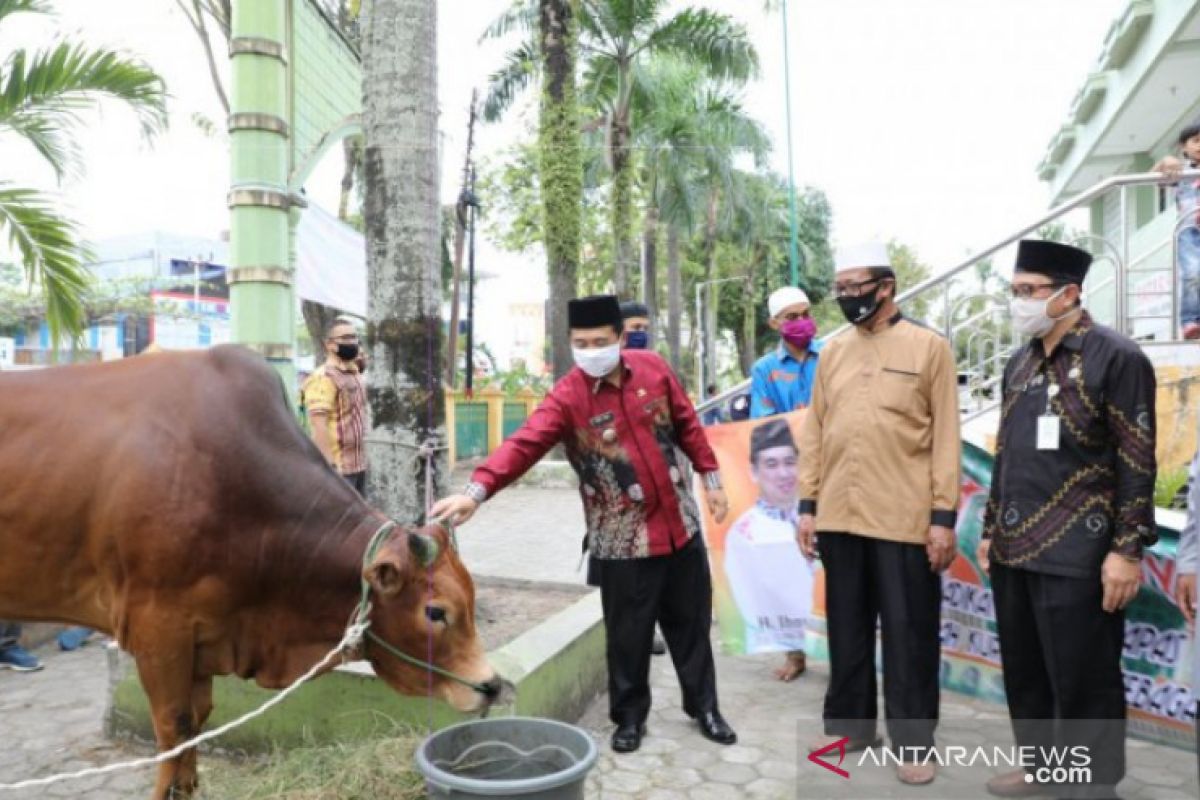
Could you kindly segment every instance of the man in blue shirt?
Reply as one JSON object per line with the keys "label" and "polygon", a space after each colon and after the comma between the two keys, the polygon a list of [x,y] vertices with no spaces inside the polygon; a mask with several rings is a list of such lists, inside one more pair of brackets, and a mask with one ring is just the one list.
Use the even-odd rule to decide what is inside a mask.
{"label": "man in blue shirt", "polygon": [[752,370],[751,395],[751,418],[760,418],[809,406],[817,367],[819,343],[815,341],[816,326],[811,317],[809,299],[803,290],[795,287],[784,287],[771,294],[768,303],[770,316],[769,327],[780,332],[781,340],[779,347],[758,360]]}
{"label": "man in blue shirt", "polygon": [[[753,367],[750,397],[750,417],[756,419],[785,413],[809,406],[817,367],[819,343],[815,342],[816,326],[811,317],[809,298],[803,290],[795,287],[784,287],[773,292],[768,300],[769,326],[780,333],[781,341],[777,349],[760,358]],[[790,682],[806,671],[806,653],[802,650],[788,651],[785,663],[774,672],[780,681]]]}

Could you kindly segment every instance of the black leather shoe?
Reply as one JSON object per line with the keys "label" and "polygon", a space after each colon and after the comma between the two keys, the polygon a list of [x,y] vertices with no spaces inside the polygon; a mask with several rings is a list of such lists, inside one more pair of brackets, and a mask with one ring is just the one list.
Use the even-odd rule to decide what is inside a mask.
{"label": "black leather shoe", "polygon": [[644,725],[637,724],[619,725],[611,737],[611,746],[613,751],[619,753],[626,753],[633,752],[639,749],[645,730]]}
{"label": "black leather shoe", "polygon": [[698,718],[699,727],[702,735],[708,739],[722,745],[731,745],[737,743],[737,735],[723,718],[719,712],[714,710],[702,713]]}
{"label": "black leather shoe", "polygon": [[653,655],[664,655],[667,651],[665,640],[661,636],[656,634],[652,643],[652,649],[651,651]]}

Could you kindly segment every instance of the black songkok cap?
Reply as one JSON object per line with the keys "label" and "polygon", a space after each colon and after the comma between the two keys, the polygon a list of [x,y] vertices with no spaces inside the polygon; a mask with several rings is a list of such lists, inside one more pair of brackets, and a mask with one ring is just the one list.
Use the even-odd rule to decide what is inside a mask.
{"label": "black songkok cap", "polygon": [[568,302],[568,324],[571,329],[586,329],[611,326],[619,330],[623,327],[620,307],[617,297],[613,295],[594,295],[588,297],[573,299]]}
{"label": "black songkok cap", "polygon": [[1023,272],[1040,274],[1062,283],[1079,284],[1083,283],[1093,259],[1092,255],[1080,248],[1055,242],[1039,240],[1022,240],[1019,244],[1015,267],[1015,273]]}
{"label": "black songkok cap", "polygon": [[787,419],[777,418],[768,421],[754,428],[751,434],[750,456],[753,461],[761,451],[779,447],[788,447],[798,451]]}
{"label": "black songkok cap", "polygon": [[628,301],[620,303],[621,320],[626,320],[634,317],[649,318],[650,315],[648,307],[643,303],[635,301]]}

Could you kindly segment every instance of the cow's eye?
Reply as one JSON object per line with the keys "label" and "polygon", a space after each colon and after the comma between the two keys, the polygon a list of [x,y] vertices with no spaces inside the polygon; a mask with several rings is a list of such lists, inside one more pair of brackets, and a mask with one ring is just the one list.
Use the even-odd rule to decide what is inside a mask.
{"label": "cow's eye", "polygon": [[447,619],[445,609],[435,606],[430,605],[425,607],[425,614],[430,621],[436,623],[446,623]]}

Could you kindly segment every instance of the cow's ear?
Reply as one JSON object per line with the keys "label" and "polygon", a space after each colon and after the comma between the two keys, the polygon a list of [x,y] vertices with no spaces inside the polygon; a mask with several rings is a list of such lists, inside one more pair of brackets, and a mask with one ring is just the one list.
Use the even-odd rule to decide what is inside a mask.
{"label": "cow's ear", "polygon": [[403,565],[395,556],[385,552],[380,554],[376,559],[364,572],[364,577],[374,592],[383,597],[392,596],[399,592],[403,585]]}

